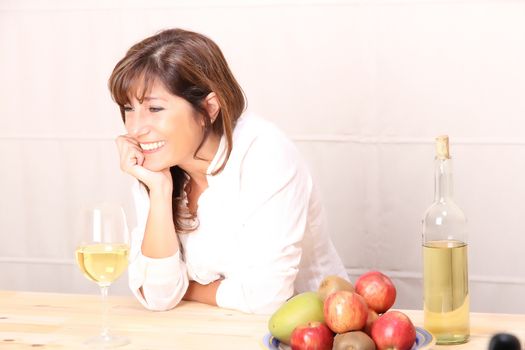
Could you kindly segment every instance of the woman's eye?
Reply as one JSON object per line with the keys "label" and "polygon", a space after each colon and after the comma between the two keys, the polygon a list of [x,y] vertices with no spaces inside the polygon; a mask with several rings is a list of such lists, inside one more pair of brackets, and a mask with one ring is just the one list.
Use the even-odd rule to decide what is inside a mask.
{"label": "woman's eye", "polygon": [[128,112],[133,111],[133,108],[130,106],[124,106],[123,108],[125,112]]}
{"label": "woman's eye", "polygon": [[161,107],[149,107],[149,111],[153,113],[159,112],[165,109]]}

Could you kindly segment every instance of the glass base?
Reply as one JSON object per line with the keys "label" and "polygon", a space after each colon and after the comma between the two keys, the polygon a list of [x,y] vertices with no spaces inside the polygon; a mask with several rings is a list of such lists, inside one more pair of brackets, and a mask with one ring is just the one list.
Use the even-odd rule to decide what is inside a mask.
{"label": "glass base", "polygon": [[101,335],[87,339],[84,343],[87,347],[102,349],[108,348],[112,348],[124,346],[130,343],[129,339],[125,337],[120,336],[116,336],[109,334],[104,334],[106,335]]}
{"label": "glass base", "polygon": [[436,344],[439,345],[451,345],[460,344],[468,342],[469,338],[469,335],[462,334],[458,335],[445,334],[445,335],[441,334],[440,335],[436,335]]}

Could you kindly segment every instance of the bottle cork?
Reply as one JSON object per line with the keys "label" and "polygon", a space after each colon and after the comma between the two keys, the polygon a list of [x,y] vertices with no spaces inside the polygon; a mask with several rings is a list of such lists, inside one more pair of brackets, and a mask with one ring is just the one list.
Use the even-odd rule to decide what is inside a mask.
{"label": "bottle cork", "polygon": [[436,137],[436,158],[439,159],[450,159],[449,148],[449,139],[448,135],[443,135]]}

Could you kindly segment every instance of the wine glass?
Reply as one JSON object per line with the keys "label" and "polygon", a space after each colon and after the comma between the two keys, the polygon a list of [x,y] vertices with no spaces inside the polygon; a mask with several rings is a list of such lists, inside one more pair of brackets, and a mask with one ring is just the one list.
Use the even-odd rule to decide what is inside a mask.
{"label": "wine glass", "polygon": [[128,230],[124,210],[118,205],[106,202],[98,204],[90,208],[83,213],[83,221],[81,229],[81,238],[76,253],[76,260],[79,267],[85,277],[99,285],[102,298],[102,325],[100,334],[87,340],[84,344],[103,348],[123,346],[129,343],[128,338],[112,335],[109,330],[108,321],[108,287],[123,274],[128,264],[129,240]]}

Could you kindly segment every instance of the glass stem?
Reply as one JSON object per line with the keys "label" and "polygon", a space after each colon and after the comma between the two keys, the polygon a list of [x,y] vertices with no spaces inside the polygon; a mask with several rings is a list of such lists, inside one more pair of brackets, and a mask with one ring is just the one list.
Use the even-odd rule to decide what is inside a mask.
{"label": "glass stem", "polygon": [[102,309],[101,330],[101,337],[106,338],[110,337],[109,336],[108,313],[109,315],[108,293],[108,286],[100,286],[101,295],[102,303]]}

